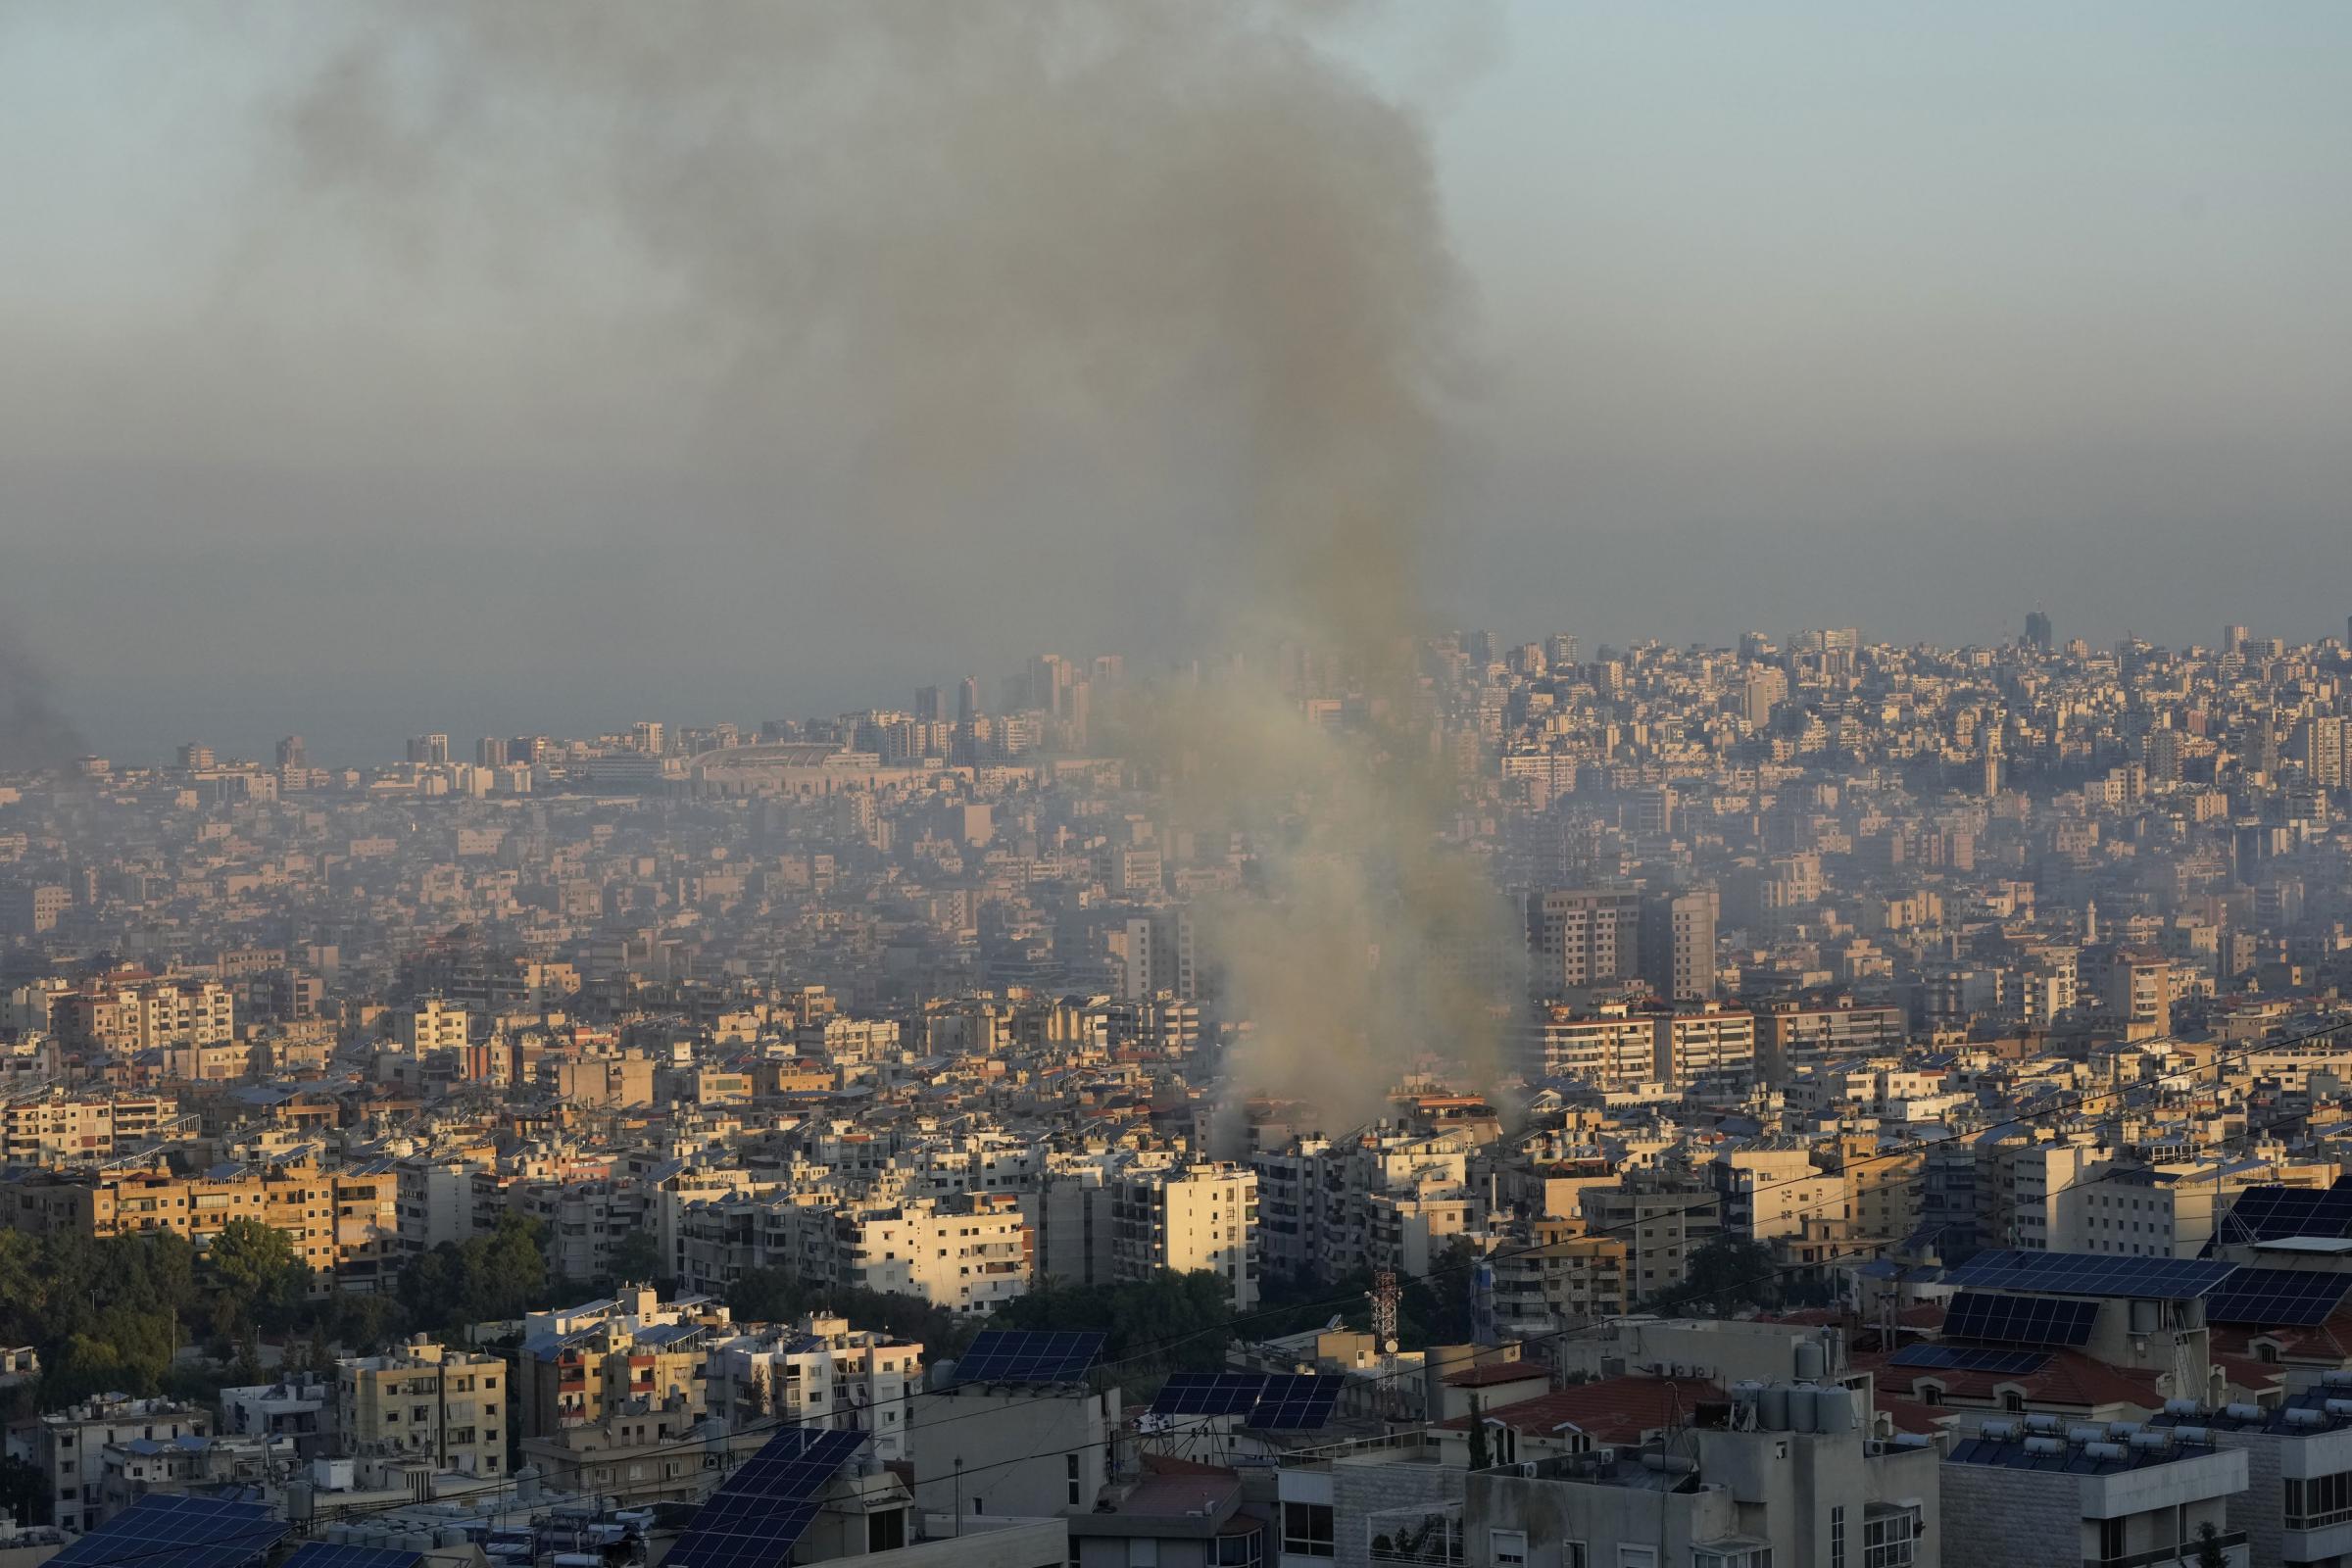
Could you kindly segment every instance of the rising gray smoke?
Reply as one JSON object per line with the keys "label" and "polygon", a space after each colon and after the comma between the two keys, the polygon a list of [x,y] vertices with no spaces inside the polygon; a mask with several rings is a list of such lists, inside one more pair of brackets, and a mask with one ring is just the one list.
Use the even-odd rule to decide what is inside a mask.
{"label": "rising gray smoke", "polygon": [[52,768],[85,752],[83,737],[58,707],[46,666],[12,628],[0,622],[0,774]]}
{"label": "rising gray smoke", "polygon": [[[1433,761],[1431,716],[1402,640],[1423,629],[1419,585],[1457,303],[1423,134],[1415,120],[1318,46],[1317,33],[1353,7],[1197,0],[612,4],[404,0],[382,8],[286,110],[302,206],[332,211],[404,266],[602,274],[644,331],[627,373],[706,375],[723,463],[820,433],[852,457],[847,527],[897,531],[952,584],[998,550],[970,521],[1015,476],[1069,470],[1094,475],[1074,529],[1021,548],[1084,552],[1108,583],[1132,555],[1183,561],[1193,596],[1226,617],[1201,638],[1277,634],[1319,648],[1354,670],[1370,721],[1344,739],[1305,724],[1290,694],[1265,681],[1231,681],[1194,701],[1171,695],[1128,733],[1190,822],[1246,833],[1260,897],[1225,909],[1213,935],[1254,1029],[1245,1083],[1369,1111],[1401,1062],[1488,1030],[1487,1008],[1437,956],[1487,939],[1498,917],[1481,877],[1439,842],[1452,779]],[[1055,604],[1004,603],[1053,642]],[[1189,518],[1177,551],[1132,519]]]}

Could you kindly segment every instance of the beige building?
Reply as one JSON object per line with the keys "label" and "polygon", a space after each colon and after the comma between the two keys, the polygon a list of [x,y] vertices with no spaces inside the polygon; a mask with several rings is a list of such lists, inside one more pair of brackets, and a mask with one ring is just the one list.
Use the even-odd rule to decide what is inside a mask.
{"label": "beige building", "polygon": [[1111,1207],[1111,1258],[1114,1278],[1143,1281],[1161,1269],[1182,1273],[1204,1271],[1220,1276],[1237,1310],[1248,1311],[1256,1304],[1258,1289],[1252,1244],[1258,1220],[1256,1172],[1247,1166],[1205,1162],[1176,1169],[1121,1171],[1108,1185]]}
{"label": "beige building", "polygon": [[157,1138],[163,1128],[178,1120],[177,1101],[170,1095],[114,1094],[88,1095],[56,1088],[40,1095],[16,1101],[0,1107],[0,1164],[15,1166],[56,1166],[103,1162]]}
{"label": "beige building", "polygon": [[418,1055],[431,1051],[466,1047],[469,1039],[469,1015],[466,1008],[436,996],[420,999],[411,1006],[397,1011],[392,1018],[393,1035],[405,1052]]}
{"label": "beige building", "polygon": [[419,1336],[394,1354],[337,1360],[337,1422],[346,1455],[373,1460],[423,1459],[446,1471],[481,1476],[502,1474],[510,1414],[505,1362],[498,1356],[445,1348]]}
{"label": "beige building", "polygon": [[142,978],[95,983],[59,1000],[52,1016],[63,1043],[74,1049],[128,1053],[171,1045],[222,1045],[234,1039],[233,994],[219,981]]}
{"label": "beige building", "polygon": [[234,1219],[257,1219],[285,1233],[299,1254],[318,1273],[334,1272],[343,1289],[386,1289],[400,1256],[397,1180],[389,1161],[329,1171],[302,1162],[214,1176],[178,1177],[160,1167],[55,1176],[14,1184],[0,1199],[0,1225],[36,1235],[57,1231],[98,1238],[170,1229],[202,1245]]}

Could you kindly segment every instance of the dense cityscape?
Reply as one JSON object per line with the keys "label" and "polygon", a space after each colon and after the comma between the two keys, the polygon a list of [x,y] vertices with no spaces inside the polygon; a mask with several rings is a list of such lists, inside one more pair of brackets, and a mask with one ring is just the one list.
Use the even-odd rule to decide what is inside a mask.
{"label": "dense cityscape", "polygon": [[[2233,624],[2212,646],[2061,643],[2039,610],[2017,639],[1955,650],[1888,644],[1844,627],[1682,648],[1456,634],[1420,641],[1402,680],[1297,646],[1166,669],[1057,656],[830,718],[634,722],[604,736],[401,737],[402,761],[220,756],[196,738],[159,761],[82,756],[0,784],[0,1334],[10,1404],[6,1552],[72,1563],[200,1537],[236,1561],[280,1543],[505,1563],[979,1558],[991,1564],[1425,1565],[2021,1562],[2332,1561],[2352,1525],[2351,1010],[2350,643],[2290,643]],[[1341,968],[1303,1080],[1275,1047],[1244,952],[1291,908],[1295,820],[1229,826],[1140,735],[1176,700],[1212,708],[1267,684],[1342,772],[1426,753],[1446,776],[1430,853],[1473,869],[1500,915],[1417,957],[1453,1012],[1396,1055],[1361,1034]]]}

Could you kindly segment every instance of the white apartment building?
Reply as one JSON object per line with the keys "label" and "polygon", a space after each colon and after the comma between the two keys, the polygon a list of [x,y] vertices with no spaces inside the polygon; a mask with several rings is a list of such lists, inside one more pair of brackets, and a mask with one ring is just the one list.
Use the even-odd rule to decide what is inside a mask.
{"label": "white apartment building", "polygon": [[836,1430],[870,1431],[876,1457],[884,1462],[906,1459],[907,1400],[921,1388],[922,1347],[878,1333],[851,1329],[846,1319],[814,1313],[790,1326],[771,1326],[722,1339],[710,1351],[706,1398],[712,1413],[725,1416],[736,1429],[769,1416]]}
{"label": "white apartment building", "polygon": [[1251,1310],[1258,1298],[1253,1240],[1258,1218],[1256,1173],[1244,1165],[1207,1162],[1171,1170],[1123,1170],[1107,1186],[1111,1206],[1111,1256],[1114,1278],[1141,1280],[1162,1269],[1182,1273],[1204,1271],[1222,1276],[1236,1310]]}

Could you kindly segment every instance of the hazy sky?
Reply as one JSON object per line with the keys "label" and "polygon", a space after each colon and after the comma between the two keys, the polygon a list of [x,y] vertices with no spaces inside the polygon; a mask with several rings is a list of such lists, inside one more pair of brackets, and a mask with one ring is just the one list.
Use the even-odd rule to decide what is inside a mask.
{"label": "hazy sky", "polygon": [[[2352,10],[2338,4],[1437,5],[1348,23],[1328,44],[1423,113],[1468,308],[1451,388],[1446,492],[1430,533],[1432,599],[1453,622],[1603,641],[1859,623],[1867,635],[1957,642],[2010,638],[2036,602],[2070,634],[2209,641],[2231,619],[2290,638],[2342,633],[2352,581]],[[904,701],[914,683],[1007,668],[1031,648],[1171,647],[1209,622],[1231,545],[1174,459],[1140,465],[1083,412],[942,535],[874,527],[855,410],[820,379],[749,389],[745,360],[676,324],[693,313],[610,228],[558,204],[514,210],[530,158],[416,211],[296,177],[287,145],[353,16],[330,4],[230,7],[13,0],[0,26],[0,613],[56,666],[60,696],[97,746],[135,759],[191,736],[252,753],[290,729],[340,759],[386,755],[407,732],[610,728],[637,716],[753,719]],[[1215,454],[1213,393],[1200,425],[1159,445]],[[728,415],[749,402],[789,416],[748,434]]]}

